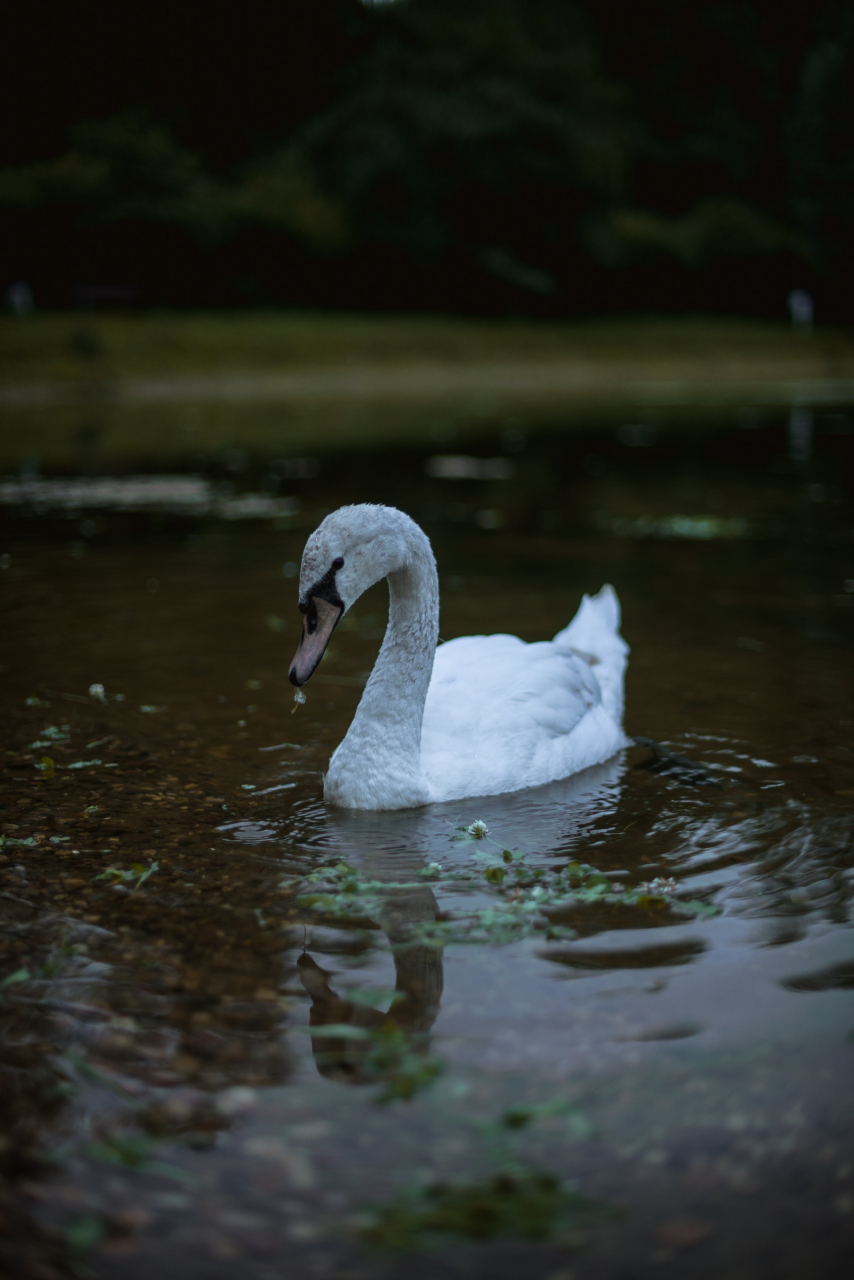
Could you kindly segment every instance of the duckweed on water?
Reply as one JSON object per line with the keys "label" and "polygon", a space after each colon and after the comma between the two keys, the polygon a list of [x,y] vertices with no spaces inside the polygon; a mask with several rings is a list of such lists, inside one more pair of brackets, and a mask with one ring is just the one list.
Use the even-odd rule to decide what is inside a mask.
{"label": "duckweed on water", "polygon": [[381,1105],[398,1100],[410,1100],[437,1080],[444,1070],[445,1064],[442,1059],[432,1054],[416,1051],[413,1047],[411,1037],[398,1027],[389,1026],[376,1029],[372,1034],[372,1046],[366,1060],[367,1068],[383,1081],[383,1087],[374,1100]]}
{"label": "duckweed on water", "polygon": [[42,731],[41,736],[29,744],[32,750],[47,748],[66,743],[70,740],[70,726],[66,725],[58,726],[49,725]]}
{"label": "duckweed on water", "polygon": [[563,1246],[577,1246],[583,1243],[583,1228],[608,1215],[607,1211],[550,1173],[538,1171],[524,1171],[518,1173],[500,1172],[478,1183],[454,1184],[437,1183],[424,1191],[411,1193],[380,1211],[363,1233],[367,1242],[383,1248],[412,1251],[439,1244],[443,1237],[466,1237],[477,1240],[500,1236],[537,1240],[558,1239]]}
{"label": "duckweed on water", "polygon": [[490,892],[496,899],[494,905],[456,911],[437,921],[423,921],[411,926],[410,944],[487,943],[502,945],[540,934],[551,940],[564,940],[575,936],[575,931],[550,919],[569,910],[599,905],[665,910],[678,917],[705,917],[719,914],[720,908],[699,899],[678,899],[676,880],[662,878],[630,888],[617,884],[591,865],[571,862],[559,870],[528,866],[524,854],[503,850],[498,854],[478,854],[472,868],[446,871],[434,863],[424,868],[416,881],[398,882],[368,880],[345,862],[318,869],[303,880],[288,880],[288,887],[304,888],[296,897],[297,904],[329,924],[375,920],[381,913],[388,893],[415,889],[426,882]]}
{"label": "duckweed on water", "polygon": [[31,974],[27,968],[21,968],[6,976],[0,983],[0,988],[4,988],[19,983],[29,981]]}
{"label": "duckweed on water", "polygon": [[65,1235],[66,1242],[73,1254],[85,1254],[91,1251],[100,1244],[106,1233],[104,1225],[99,1216],[90,1212],[77,1218],[66,1228]]}
{"label": "duckweed on water", "polygon": [[562,1097],[535,1104],[519,1104],[489,1122],[463,1121],[477,1132],[483,1161],[491,1172],[478,1181],[454,1183],[441,1182],[413,1187],[387,1205],[372,1212],[372,1221],[362,1234],[369,1243],[384,1248],[412,1251],[438,1246],[449,1237],[466,1237],[476,1240],[502,1236],[534,1240],[552,1240],[564,1247],[577,1247],[584,1243],[584,1229],[615,1214],[613,1208],[583,1196],[572,1183],[565,1182],[549,1171],[527,1165],[517,1150],[522,1131],[542,1121],[560,1122],[566,1139],[590,1137],[593,1131],[590,1122],[576,1104]]}
{"label": "duckweed on water", "polygon": [[[409,1101],[439,1078],[445,1067],[444,1060],[414,1046],[412,1036],[389,1020],[378,1027],[366,1028],[347,1023],[330,1023],[304,1028],[321,1048],[315,1046],[314,1055],[318,1065],[337,1064],[339,1056],[334,1041],[360,1041],[365,1052],[359,1054],[359,1071],[365,1083],[381,1083],[382,1087],[373,1100],[381,1106],[399,1100]],[[323,1047],[326,1043],[329,1047],[327,1052]]]}
{"label": "duckweed on water", "polygon": [[176,1182],[191,1186],[196,1185],[198,1180],[194,1175],[177,1165],[155,1158],[156,1147],[145,1135],[136,1133],[110,1134],[102,1140],[91,1144],[86,1149],[86,1154],[100,1163],[116,1165],[141,1172],[157,1174]]}
{"label": "duckweed on water", "polygon": [[133,864],[130,869],[123,869],[115,867],[109,867],[94,878],[97,882],[104,880],[113,884],[126,883],[133,884],[136,889],[140,888],[153,874],[159,870],[159,865],[156,861],[146,867],[142,864]]}

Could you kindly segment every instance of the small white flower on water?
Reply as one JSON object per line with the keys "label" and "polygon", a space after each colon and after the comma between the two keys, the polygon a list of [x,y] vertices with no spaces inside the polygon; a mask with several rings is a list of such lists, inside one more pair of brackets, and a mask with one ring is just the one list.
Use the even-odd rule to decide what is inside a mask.
{"label": "small white flower on water", "polygon": [[639,886],[640,891],[653,896],[663,896],[674,892],[677,888],[677,881],[673,878],[657,877],[651,881]]}
{"label": "small white flower on water", "polygon": [[294,702],[295,704],[292,711],[292,715],[294,713],[299,705],[305,704],[307,700],[306,696],[300,688],[295,688],[294,697]]}
{"label": "small white flower on water", "polygon": [[106,703],[105,688],[102,683],[94,683],[89,686],[88,692],[90,697],[102,703]]}
{"label": "small white flower on water", "polygon": [[467,831],[474,839],[483,839],[488,833],[488,826],[481,820],[477,820],[468,826]]}

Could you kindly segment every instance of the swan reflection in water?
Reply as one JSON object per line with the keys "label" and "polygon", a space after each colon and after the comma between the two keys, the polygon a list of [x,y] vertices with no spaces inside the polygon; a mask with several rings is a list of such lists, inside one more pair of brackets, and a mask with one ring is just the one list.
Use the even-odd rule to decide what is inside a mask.
{"label": "swan reflection in water", "polygon": [[388,1012],[346,999],[332,988],[329,974],[305,951],[296,962],[302,984],[311,998],[310,1027],[343,1026],[368,1033],[364,1038],[313,1034],[311,1040],[314,1060],[321,1075],[346,1084],[372,1084],[394,1072],[402,1053],[429,1056],[429,1033],[438,1014],[443,988],[443,964],[441,948],[419,942],[413,935],[415,925],[436,920],[440,908],[429,885],[408,885],[424,865],[402,852],[396,859],[382,854],[369,857],[362,862],[362,870],[372,881],[407,882],[407,887],[380,890],[381,906],[373,920],[387,936],[393,956],[396,976],[394,995]]}
{"label": "swan reflection in water", "polygon": [[471,867],[475,843],[458,841],[460,830],[475,821],[483,821],[500,846],[525,851],[531,865],[580,856],[580,847],[595,823],[599,832],[615,812],[625,766],[622,757],[547,786],[516,793],[407,811],[377,812],[316,808],[314,830],[299,833],[314,849],[328,855],[323,862],[345,861],[369,881],[389,883],[389,889],[379,889],[380,905],[372,921],[387,937],[395,964],[395,993],[388,1013],[348,998],[333,988],[334,978],[306,950],[297,961],[300,980],[311,1000],[310,1029],[347,1027],[357,1035],[312,1034],[312,1050],[319,1074],[344,1084],[375,1084],[397,1070],[402,1052],[428,1059],[430,1051],[430,1032],[438,1015],[443,989],[443,957],[441,947],[417,941],[417,925],[437,920],[441,908],[431,885],[417,883],[423,870],[432,861],[449,871]]}

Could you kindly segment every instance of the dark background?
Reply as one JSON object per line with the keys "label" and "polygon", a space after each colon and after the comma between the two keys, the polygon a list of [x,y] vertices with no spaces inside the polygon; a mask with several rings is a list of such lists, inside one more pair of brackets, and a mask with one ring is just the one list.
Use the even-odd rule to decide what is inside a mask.
{"label": "dark background", "polygon": [[282,305],[453,310],[483,314],[579,315],[623,310],[708,311],[785,317],[788,290],[805,286],[815,295],[819,320],[850,321],[854,260],[848,244],[854,213],[854,4],[829,0],[782,6],[778,0],[579,0],[410,0],[370,5],[354,0],[308,0],[301,4],[248,0],[227,7],[159,0],[133,8],[99,0],[31,0],[8,8],[0,26],[3,54],[0,114],[0,287],[24,278],[39,305]]}

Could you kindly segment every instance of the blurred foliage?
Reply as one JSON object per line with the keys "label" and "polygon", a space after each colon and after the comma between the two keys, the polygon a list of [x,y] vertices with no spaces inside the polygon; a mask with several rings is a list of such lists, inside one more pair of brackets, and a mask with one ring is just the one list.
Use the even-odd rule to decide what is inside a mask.
{"label": "blurred foliage", "polygon": [[[129,282],[145,302],[269,301],[372,305],[440,305],[479,310],[533,309],[545,314],[622,305],[676,306],[691,293],[703,304],[763,309],[762,291],[775,291],[769,309],[780,312],[793,283],[847,297],[852,281],[845,250],[854,214],[854,132],[851,0],[821,0],[809,9],[783,12],[768,0],[725,0],[689,7],[676,0],[576,0],[403,0],[385,4],[335,0],[286,9],[251,0],[220,22],[192,2],[175,9],[157,0],[135,21],[99,0],[72,7],[34,0],[3,19],[9,58],[0,115],[0,276],[33,282],[37,297],[63,301],[74,281]],[[23,48],[39,50],[37,66],[19,56]]]}
{"label": "blurred foliage", "polygon": [[212,241],[221,237],[229,211],[221,190],[207,173],[200,157],[178,145],[167,129],[153,122],[143,110],[72,128],[72,146],[60,158],[6,169],[0,172],[0,201],[8,207],[33,208],[48,204],[66,204],[78,207],[88,217],[105,224],[130,219],[172,223]]}
{"label": "blurred foliage", "polygon": [[817,252],[829,260],[834,260],[849,252],[854,215],[854,6],[848,6],[834,36],[822,41],[807,53],[789,130],[788,142],[792,168],[792,203],[797,220]]}
{"label": "blurred foliage", "polygon": [[613,210],[602,220],[591,225],[587,236],[591,251],[604,265],[614,267],[667,254],[689,267],[701,267],[717,256],[737,257],[772,254],[787,250],[806,253],[800,238],[786,227],[736,198],[721,197],[699,202],[690,212],[681,217],[669,217],[646,210],[627,208]]}
{"label": "blurred foliage", "polygon": [[578,210],[616,198],[624,184],[627,159],[619,88],[604,77],[577,10],[548,0],[421,0],[390,8],[388,37],[354,67],[338,102],[303,132],[302,145],[321,181],[348,207],[357,233],[432,259],[452,247],[502,243],[524,257],[539,250],[544,239],[558,246],[571,229]]}
{"label": "blurred foliage", "polygon": [[102,226],[130,220],[175,225],[205,245],[218,245],[246,221],[283,229],[299,237],[314,249],[338,248],[347,243],[347,228],[342,209],[322,195],[292,149],[251,167],[235,181],[222,180],[207,172],[201,156],[181,146],[169,129],[154,121],[146,110],[138,110],[97,122],[78,125],[72,131],[72,147],[57,159],[0,169],[0,203],[8,208],[33,209],[46,205],[70,205],[83,220]]}

